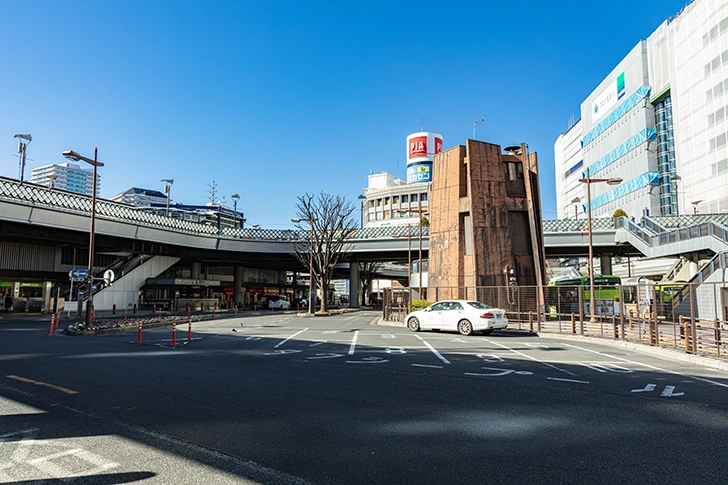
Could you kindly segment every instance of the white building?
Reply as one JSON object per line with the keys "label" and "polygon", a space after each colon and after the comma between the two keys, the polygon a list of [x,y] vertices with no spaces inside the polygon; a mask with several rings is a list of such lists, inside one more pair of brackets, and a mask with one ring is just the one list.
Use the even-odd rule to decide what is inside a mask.
{"label": "white building", "polygon": [[579,120],[557,139],[555,147],[556,193],[564,196],[559,198],[558,213],[558,219],[577,219],[586,217],[584,209],[586,202],[582,185],[578,180],[582,178],[583,166],[583,154],[581,144],[582,133],[581,126],[581,120]]}
{"label": "white building", "polygon": [[123,203],[139,207],[149,207],[155,204],[162,204],[163,205],[167,203],[167,196],[166,194],[156,190],[133,187],[110,198],[111,201]]}
{"label": "white building", "polygon": [[390,174],[384,172],[377,174],[369,174],[368,179],[368,187],[364,189],[364,197],[362,201],[362,214],[363,228],[411,225],[416,226],[420,219],[420,214],[427,216],[429,205],[429,182],[417,182],[408,184],[404,181],[396,178]]}
{"label": "white building", "polygon": [[[60,164],[55,164],[34,168],[31,173],[31,181],[36,184],[45,185],[49,187],[87,195],[92,195],[93,191],[93,168],[83,168],[78,164],[68,162]],[[101,183],[101,177],[97,172],[97,182],[96,195],[99,195]]]}
{"label": "white building", "polygon": [[573,174],[568,171],[577,165],[572,130],[581,131],[583,162],[580,178],[588,171],[591,178],[623,178],[622,184],[613,187],[600,182],[592,184],[592,209],[594,217],[609,217],[620,207],[630,216],[728,212],[728,123],[725,119],[728,103],[728,0],[695,0],[661,25],[645,40],[641,40],[581,104],[581,122],[559,137],[555,144],[557,201],[560,218],[567,217],[576,197],[584,201],[582,211],[586,206],[586,185],[575,186]]}

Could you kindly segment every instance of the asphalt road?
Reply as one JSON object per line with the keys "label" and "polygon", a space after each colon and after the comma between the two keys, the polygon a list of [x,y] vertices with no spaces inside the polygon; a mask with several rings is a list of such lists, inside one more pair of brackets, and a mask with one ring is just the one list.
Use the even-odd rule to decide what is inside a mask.
{"label": "asphalt road", "polygon": [[192,340],[187,342],[187,324],[179,326],[174,349],[170,327],[144,331],[143,344],[136,344],[136,332],[93,337],[48,336],[47,321],[0,319],[0,483],[146,483],[479,484],[486,483],[573,484],[726,483],[728,479],[728,374],[586,339],[574,340],[513,331],[466,337],[454,333],[410,332],[403,327],[372,325],[378,314],[365,312],[316,319],[268,312],[220,321],[193,324]]}

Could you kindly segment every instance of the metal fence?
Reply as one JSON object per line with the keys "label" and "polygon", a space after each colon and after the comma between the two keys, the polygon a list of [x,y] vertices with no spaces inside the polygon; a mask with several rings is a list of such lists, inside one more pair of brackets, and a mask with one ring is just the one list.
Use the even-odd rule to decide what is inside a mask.
{"label": "metal fence", "polygon": [[[457,287],[423,289],[423,297],[430,303],[446,299],[475,300],[506,310],[510,329],[591,336],[627,341],[658,347],[671,348],[693,354],[728,359],[728,351],[722,338],[728,330],[728,282],[691,284],[661,284],[624,285],[611,288],[611,296],[595,293],[595,312],[590,311],[590,294],[581,286],[563,286]],[[417,288],[390,289],[384,292],[384,320],[402,322],[410,309],[409,302],[418,298]]]}

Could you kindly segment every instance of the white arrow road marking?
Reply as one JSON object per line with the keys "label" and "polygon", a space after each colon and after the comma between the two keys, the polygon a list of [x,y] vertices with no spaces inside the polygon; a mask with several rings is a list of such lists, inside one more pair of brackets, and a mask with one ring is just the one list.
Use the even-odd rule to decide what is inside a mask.
{"label": "white arrow road marking", "polygon": [[534,361],[558,371],[566,374],[572,376],[577,377],[578,375],[569,371],[560,368],[552,364],[545,362],[523,353],[492,340],[484,339],[488,342],[494,345],[496,345],[507,350],[523,357]]}
{"label": "white arrow road marking", "polygon": [[635,389],[631,390],[632,393],[639,392],[649,392],[653,391],[656,387],[656,385],[654,384],[648,384],[642,389]]}
{"label": "white arrow road marking", "polygon": [[355,351],[356,344],[359,332],[358,330],[354,332],[354,333],[351,344],[350,343],[350,348],[348,352],[348,355],[354,355]]}
{"label": "white arrow road marking", "polygon": [[670,397],[681,396],[685,394],[683,393],[673,393],[675,386],[665,386],[665,388],[661,394],[662,397]]}

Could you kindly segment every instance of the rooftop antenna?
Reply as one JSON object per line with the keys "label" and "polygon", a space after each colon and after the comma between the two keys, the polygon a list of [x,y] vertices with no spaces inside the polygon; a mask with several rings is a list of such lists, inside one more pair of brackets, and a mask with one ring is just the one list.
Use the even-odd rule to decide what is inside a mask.
{"label": "rooftop antenna", "polygon": [[424,132],[424,115],[425,114],[421,113],[421,131]]}
{"label": "rooftop antenna", "polygon": [[467,120],[463,120],[463,121],[471,123],[473,123],[473,139],[477,141],[476,128],[478,123],[484,123],[486,118],[482,117],[480,118],[482,119]]}

